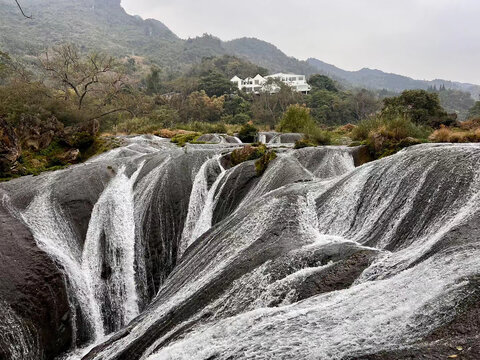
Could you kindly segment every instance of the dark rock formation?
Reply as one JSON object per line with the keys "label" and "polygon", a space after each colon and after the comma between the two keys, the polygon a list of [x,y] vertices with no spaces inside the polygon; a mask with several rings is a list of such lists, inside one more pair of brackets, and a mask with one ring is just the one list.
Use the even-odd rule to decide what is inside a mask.
{"label": "dark rock formation", "polygon": [[[0,199],[0,252],[1,256],[0,267],[0,301],[8,304],[18,317],[30,327],[31,334],[39,340],[37,346],[44,359],[52,359],[70,348],[72,344],[71,323],[71,315],[65,287],[64,277],[53,261],[37,247],[31,233],[22,222],[12,216]],[[10,349],[14,344],[5,342],[15,340],[3,338],[0,334],[0,359],[15,359]],[[9,319],[5,318],[6,314],[0,314],[0,328],[4,325],[8,327],[13,325],[8,323]]]}
{"label": "dark rock formation", "polygon": [[[0,297],[5,314],[0,316],[0,328],[10,319],[8,309],[13,308],[27,334],[33,330],[40,334],[37,348],[50,356],[66,349],[71,341],[68,310],[60,258],[55,267],[50,257],[37,249],[29,230],[11,214],[19,211],[34,234],[55,223],[63,225],[47,233],[54,237],[63,231],[69,237],[56,239],[56,244],[74,245],[77,261],[90,261],[100,267],[97,291],[127,270],[135,283],[139,312],[116,328],[114,317],[122,315],[123,303],[98,300],[105,332],[119,330],[85,355],[84,359],[140,359],[155,354],[173,359],[196,358],[307,358],[311,357],[341,359],[443,358],[454,355],[472,360],[478,349],[478,260],[480,147],[472,145],[417,145],[396,155],[355,168],[359,148],[322,147],[297,150],[281,149],[262,176],[256,174],[252,160],[224,170],[226,146],[198,145],[181,149],[155,137],[126,138],[127,145],[83,164],[62,171],[0,184],[0,188],[11,200],[11,212],[0,212],[2,242],[0,248],[8,256],[0,271]],[[77,311],[78,347],[93,338],[86,314]],[[36,283],[62,288],[53,295],[45,288],[35,301],[32,312],[15,306],[38,293]],[[200,223],[202,231],[185,240],[184,230]],[[0,349],[9,356],[9,342],[0,337]],[[95,280],[95,272],[82,265],[79,269]],[[97,240],[99,249],[84,260],[85,248],[95,250]],[[124,239],[119,232],[109,232],[118,228],[133,236]],[[43,307],[59,315],[47,319]],[[132,263],[122,262],[135,249]],[[29,357],[43,357],[28,348]],[[95,238],[91,231],[97,227],[102,229]],[[108,243],[115,249],[108,258]],[[28,216],[36,217],[37,222],[28,223]],[[124,217],[133,214],[134,224]]]}
{"label": "dark rock formation", "polygon": [[37,151],[47,148],[55,138],[62,138],[64,135],[64,127],[62,123],[57,120],[54,116],[46,120],[42,120],[37,117],[28,115],[23,115],[19,125],[16,128],[16,132],[23,149],[31,149]]}
{"label": "dark rock formation", "polygon": [[0,118],[0,177],[4,177],[2,175],[9,173],[20,156],[21,150],[17,137],[12,127],[8,125],[4,119]]}

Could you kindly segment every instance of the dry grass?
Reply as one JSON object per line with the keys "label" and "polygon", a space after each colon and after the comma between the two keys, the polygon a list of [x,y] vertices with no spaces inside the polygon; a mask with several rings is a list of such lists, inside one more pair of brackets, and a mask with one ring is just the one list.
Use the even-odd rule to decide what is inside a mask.
{"label": "dry grass", "polygon": [[480,142],[480,128],[469,130],[464,130],[456,128],[451,128],[443,127],[433,132],[428,139],[433,142],[446,143],[461,143]]}
{"label": "dry grass", "polygon": [[474,118],[460,123],[460,128],[464,130],[474,130],[480,128],[480,118]]}

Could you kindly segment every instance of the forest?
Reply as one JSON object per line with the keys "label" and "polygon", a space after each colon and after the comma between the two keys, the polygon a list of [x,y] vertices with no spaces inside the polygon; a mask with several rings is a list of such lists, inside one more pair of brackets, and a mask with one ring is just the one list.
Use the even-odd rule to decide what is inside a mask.
{"label": "forest", "polygon": [[[480,104],[474,102],[468,94],[448,89],[409,90],[400,94],[356,88],[348,88],[324,75],[318,74],[311,75],[308,80],[313,90],[308,94],[297,93],[280,81],[278,93],[248,94],[233,87],[229,79],[235,75],[242,77],[267,74],[269,70],[234,56],[206,57],[183,72],[171,72],[142,57],[134,56],[120,58],[104,53],[83,51],[70,43],[47,49],[39,56],[17,58],[6,53],[0,53],[0,117],[3,129],[4,145],[0,177],[6,178],[54,169],[85,160],[94,155],[118,145],[118,138],[113,136],[149,133],[172,138],[181,144],[194,140],[204,133],[250,134],[246,138],[252,140],[251,132],[261,130],[305,133],[307,138],[298,146],[312,146],[322,144],[337,144],[344,145],[366,143],[374,157],[380,157],[393,153],[406,146],[432,139],[439,141],[477,141],[475,121],[460,123],[459,119],[478,119]],[[465,113],[460,114],[450,111],[461,102]]]}

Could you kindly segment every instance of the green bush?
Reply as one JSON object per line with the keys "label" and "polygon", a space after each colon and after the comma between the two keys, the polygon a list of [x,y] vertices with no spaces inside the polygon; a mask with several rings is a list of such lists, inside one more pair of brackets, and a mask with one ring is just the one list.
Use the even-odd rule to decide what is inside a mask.
{"label": "green bush", "polygon": [[309,128],[304,132],[307,140],[316,145],[328,145],[332,143],[332,135],[329,131],[323,130],[317,126],[313,126]]}
{"label": "green bush", "polygon": [[302,139],[295,142],[294,150],[295,149],[300,149],[308,147],[314,147],[316,146],[314,143],[307,139]]}
{"label": "green bush", "polygon": [[408,116],[381,116],[364,120],[353,130],[352,135],[353,139],[357,141],[363,141],[368,146],[372,156],[375,158],[379,158],[391,155],[406,147],[417,144],[428,138],[431,132],[430,128],[413,123]]}
{"label": "green bush", "polygon": [[241,148],[235,150],[231,153],[230,157],[231,165],[235,166],[244,162],[257,159],[263,156],[267,151],[266,145],[260,144],[262,145],[256,146],[247,145]]}
{"label": "green bush", "polygon": [[310,114],[310,110],[306,107],[301,105],[296,104],[288,107],[288,108],[282,118],[278,127],[278,131],[282,132],[301,133],[307,132],[310,129],[314,128],[316,125],[313,119]]}
{"label": "green bush", "polygon": [[199,133],[189,133],[185,134],[178,134],[174,136],[171,140],[171,142],[176,144],[179,146],[184,147],[187,143],[194,142],[197,138],[201,136],[201,134]]}
{"label": "green bush", "polygon": [[252,143],[255,141],[258,134],[258,129],[254,126],[248,123],[244,125],[243,125],[241,129],[238,134],[238,137],[242,142],[247,143]]}
{"label": "green bush", "polygon": [[213,133],[227,133],[227,128],[225,124],[223,123],[217,123],[197,122],[193,122],[185,124],[180,124],[175,127],[177,129],[196,132],[204,134]]}
{"label": "green bush", "polygon": [[264,173],[268,166],[271,161],[277,158],[277,155],[275,151],[271,150],[265,153],[262,157],[255,162],[255,165],[257,176],[261,176]]}
{"label": "green bush", "polygon": [[81,150],[79,151],[84,151],[90,147],[91,146],[92,146],[95,141],[95,137],[89,133],[87,132],[81,132],[74,134],[72,137],[72,144],[71,142],[72,147]]}
{"label": "green bush", "polygon": [[352,139],[358,141],[366,140],[372,130],[378,129],[383,123],[381,117],[376,116],[374,117],[370,117],[363,120],[358,123],[356,127],[352,131]]}

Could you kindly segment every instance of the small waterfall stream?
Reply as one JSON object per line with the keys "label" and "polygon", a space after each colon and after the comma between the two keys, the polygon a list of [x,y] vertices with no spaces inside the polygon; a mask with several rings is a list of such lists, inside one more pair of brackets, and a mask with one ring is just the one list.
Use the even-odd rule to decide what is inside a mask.
{"label": "small waterfall stream", "polygon": [[[118,171],[117,175],[112,179],[94,206],[82,254],[81,267],[89,286],[93,291],[97,303],[101,307],[103,316],[103,328],[109,333],[118,330],[130,322],[139,312],[135,278],[135,234],[133,186],[144,164],[142,162],[132,176],[126,176],[126,167],[122,166]],[[98,332],[103,332],[100,328]]]}
{"label": "small waterfall stream", "polygon": [[[189,203],[189,207],[182,237],[179,248],[179,258],[192,242],[211,228],[212,224],[213,212],[217,201],[216,197],[218,188],[224,177],[226,172],[220,162],[220,154],[212,159],[207,160],[201,167],[195,177]],[[214,165],[220,169],[220,173],[217,177],[209,189],[208,182],[209,172]]]}
{"label": "small waterfall stream", "polygon": [[[65,215],[58,204],[54,201],[50,183],[56,180],[54,174],[45,186],[29,205],[25,211],[19,214],[31,230],[37,245],[62,267],[66,276],[68,293],[71,300],[71,308],[73,316],[72,323],[74,335],[73,342],[76,343],[76,318],[81,317],[85,319],[89,328],[90,340],[95,341],[102,338],[104,334],[101,312],[93,290],[89,285],[88,275],[82,269],[82,250],[79,246],[79,242]],[[77,304],[81,313],[77,314]]]}

